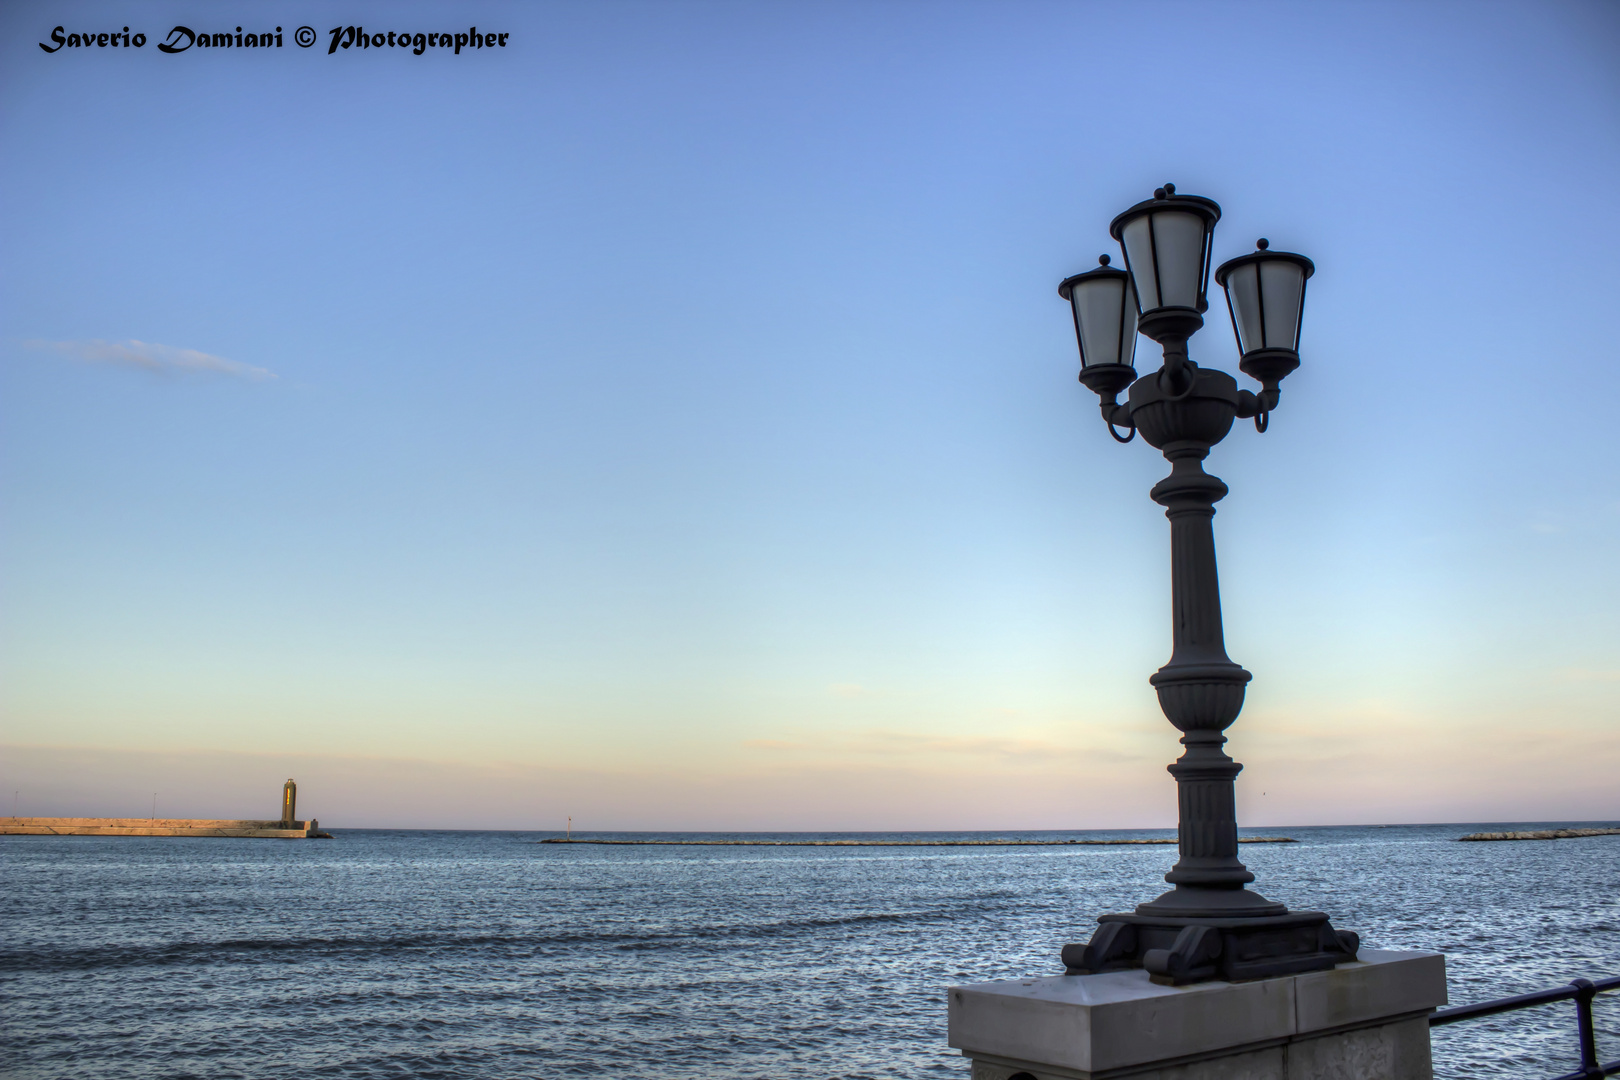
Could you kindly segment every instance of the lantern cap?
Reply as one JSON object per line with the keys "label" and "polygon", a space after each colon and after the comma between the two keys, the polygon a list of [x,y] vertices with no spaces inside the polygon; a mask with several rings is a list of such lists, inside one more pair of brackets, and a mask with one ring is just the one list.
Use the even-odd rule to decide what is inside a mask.
{"label": "lantern cap", "polygon": [[1194,213],[1205,219],[1207,229],[1212,228],[1221,216],[1220,206],[1214,200],[1199,196],[1177,194],[1173,184],[1168,183],[1154,191],[1154,198],[1137,203],[1114,218],[1110,225],[1110,234],[1116,241],[1121,238],[1124,225],[1130,220],[1147,212],[1167,210],[1181,210]]}
{"label": "lantern cap", "polygon": [[1223,263],[1215,270],[1214,275],[1217,285],[1224,287],[1228,276],[1237,267],[1251,263],[1278,260],[1287,260],[1295,263],[1302,268],[1304,277],[1308,280],[1314,273],[1314,263],[1308,257],[1295,253],[1269,250],[1269,242],[1263,238],[1257,241],[1257,251],[1231,259]]}
{"label": "lantern cap", "polygon": [[1070,300],[1073,288],[1080,282],[1102,278],[1129,278],[1127,271],[1114,268],[1109,265],[1111,260],[1108,254],[1099,255],[1099,266],[1089,271],[1071,276],[1063,280],[1058,287],[1059,295],[1065,300]]}

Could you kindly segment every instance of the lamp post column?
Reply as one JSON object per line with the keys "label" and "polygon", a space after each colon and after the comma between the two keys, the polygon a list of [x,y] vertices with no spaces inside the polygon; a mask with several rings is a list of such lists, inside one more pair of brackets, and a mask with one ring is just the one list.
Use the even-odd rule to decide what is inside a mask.
{"label": "lamp post column", "polygon": [[1228,907],[1234,900],[1244,907],[1282,908],[1255,896],[1210,894],[1209,890],[1235,891],[1254,879],[1238,859],[1234,782],[1242,767],[1224,752],[1222,731],[1237,718],[1251,674],[1229,659],[1225,651],[1212,520],[1215,502],[1227,495],[1227,485],[1201,468],[1209,447],[1198,442],[1184,441],[1163,447],[1173,472],[1152,489],[1152,499],[1164,506],[1171,525],[1173,652],[1171,660],[1151,678],[1166,717],[1182,732],[1183,756],[1168,769],[1178,782],[1180,860],[1165,878],[1178,889],[1143,909]]}

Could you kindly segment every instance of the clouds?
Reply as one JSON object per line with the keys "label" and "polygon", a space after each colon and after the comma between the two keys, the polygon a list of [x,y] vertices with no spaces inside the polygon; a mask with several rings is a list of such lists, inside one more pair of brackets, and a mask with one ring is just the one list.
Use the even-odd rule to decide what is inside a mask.
{"label": "clouds", "polygon": [[869,758],[901,758],[916,761],[946,757],[964,757],[981,764],[992,761],[1037,766],[1062,763],[1141,760],[1141,755],[1097,746],[1084,746],[1034,737],[937,734],[878,729],[839,734],[814,733],[797,740],[762,738],[744,740],[743,745],[747,749],[789,753],[801,756],[820,755],[851,761]]}
{"label": "clouds", "polygon": [[873,696],[875,692],[859,684],[847,683],[836,683],[828,686],[828,692],[833,696],[845,699],[853,699]]}
{"label": "clouds", "polygon": [[195,350],[129,339],[119,342],[108,342],[97,339],[85,341],[52,341],[32,340],[24,342],[26,347],[50,351],[92,363],[138,368],[155,374],[172,376],[195,375],[222,375],[254,381],[277,379],[276,374],[266,369]]}
{"label": "clouds", "polygon": [[1620,669],[1595,669],[1572,667],[1561,670],[1558,674],[1564,679],[1579,682],[1620,682]]}

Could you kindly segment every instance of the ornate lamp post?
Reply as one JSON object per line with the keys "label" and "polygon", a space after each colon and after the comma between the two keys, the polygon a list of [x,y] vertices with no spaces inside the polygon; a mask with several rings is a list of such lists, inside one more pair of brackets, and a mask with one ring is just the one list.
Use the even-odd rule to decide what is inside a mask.
{"label": "ornate lamp post", "polygon": [[[1179,787],[1179,860],[1164,879],[1175,887],[1129,914],[1104,914],[1089,944],[1065,946],[1062,956],[1069,975],[1143,967],[1158,981],[1180,984],[1211,979],[1255,979],[1328,968],[1356,957],[1358,935],[1333,929],[1326,913],[1293,911],[1245,887],[1254,877],[1239,860],[1234,785],[1241,766],[1224,753],[1224,731],[1238,717],[1251,674],[1226,656],[1211,519],[1227,485],[1203,470],[1202,461],[1239,418],[1252,418],[1263,433],[1280,396],[1279,381],[1299,366],[1298,347],[1306,280],[1315,268],[1304,256],[1270,251],[1262,239],[1255,252],[1223,263],[1214,274],[1224,288],[1242,357],[1238,367],[1263,385],[1259,394],[1241,389],[1227,373],[1198,367],[1187,355],[1187,341],[1203,326],[1213,233],[1221,211],[1213,200],[1180,194],[1168,184],[1114,219],[1109,232],[1123,247],[1127,270],[1112,269],[1105,254],[1099,268],[1064,280],[1058,291],[1072,306],[1082,362],[1079,380],[1100,397],[1102,416],[1117,441],[1128,442],[1138,433],[1171,462],[1171,473],[1150,491],[1171,522],[1173,654],[1151,679],[1166,717],[1182,734],[1183,756],[1168,767]],[[1163,365],[1154,373],[1137,379],[1133,349],[1138,330],[1163,346]]]}

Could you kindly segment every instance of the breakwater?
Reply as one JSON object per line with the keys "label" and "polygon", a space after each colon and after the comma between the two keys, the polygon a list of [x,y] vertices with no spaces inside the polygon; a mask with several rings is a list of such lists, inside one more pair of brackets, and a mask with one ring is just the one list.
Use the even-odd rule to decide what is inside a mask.
{"label": "breakwater", "polygon": [[[591,838],[547,838],[535,843],[646,846],[761,846],[784,847],[1050,847],[1073,846],[1172,845],[1179,843],[1176,838],[1084,839],[1021,840],[1015,839],[903,840],[827,839],[803,840],[749,839],[613,839]],[[1239,843],[1295,843],[1295,839],[1287,837],[1239,837]]]}
{"label": "breakwater", "polygon": [[1559,829],[1502,832],[1483,832],[1470,834],[1460,837],[1459,841],[1504,841],[1565,839],[1607,835],[1620,835],[1620,828],[1565,828]]}
{"label": "breakwater", "polygon": [[285,839],[331,838],[321,831],[317,820],[156,819],[49,817],[0,817],[0,835],[120,836],[195,837],[240,837]]}
{"label": "breakwater", "polygon": [[274,820],[240,819],[190,819],[59,817],[18,817],[0,818],[0,835],[170,837],[300,839],[330,839],[331,835],[320,830],[318,819],[296,820],[297,782],[289,777],[282,789],[281,818]]}

